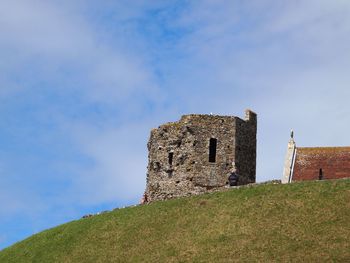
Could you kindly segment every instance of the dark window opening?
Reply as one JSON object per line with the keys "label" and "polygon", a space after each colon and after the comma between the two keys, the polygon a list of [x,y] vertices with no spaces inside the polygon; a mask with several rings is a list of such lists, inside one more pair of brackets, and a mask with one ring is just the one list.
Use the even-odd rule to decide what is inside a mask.
{"label": "dark window opening", "polygon": [[210,139],[209,148],[209,162],[215,163],[216,161],[216,153],[217,143],[217,139],[213,138]]}
{"label": "dark window opening", "polygon": [[323,172],[321,167],[319,170],[319,180],[323,180]]}
{"label": "dark window opening", "polygon": [[172,152],[170,152],[168,156],[168,162],[170,166],[173,164],[173,157],[174,153]]}

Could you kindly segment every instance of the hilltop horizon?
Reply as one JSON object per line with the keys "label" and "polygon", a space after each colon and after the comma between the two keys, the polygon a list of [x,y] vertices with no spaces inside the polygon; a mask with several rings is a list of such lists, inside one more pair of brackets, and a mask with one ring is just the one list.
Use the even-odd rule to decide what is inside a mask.
{"label": "hilltop horizon", "polygon": [[176,121],[184,113],[242,116],[245,109],[250,108],[258,114],[256,182],[281,178],[291,127],[295,132],[295,139],[298,146],[348,146],[350,81],[350,2],[338,0],[282,1],[263,0],[259,1],[218,0],[184,1],[173,0],[169,1],[90,1],[48,0],[27,1],[23,0],[1,0],[0,5],[0,167],[0,249],[41,231],[88,214],[138,203],[146,187],[147,161],[147,144],[151,129],[167,122]]}

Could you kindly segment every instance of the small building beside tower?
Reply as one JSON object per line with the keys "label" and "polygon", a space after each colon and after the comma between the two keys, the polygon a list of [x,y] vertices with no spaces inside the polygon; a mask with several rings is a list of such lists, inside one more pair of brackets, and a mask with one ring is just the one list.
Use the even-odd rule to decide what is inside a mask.
{"label": "small building beside tower", "polygon": [[338,179],[350,177],[350,147],[297,147],[293,137],[293,131],[289,140],[287,152],[285,160],[282,181],[282,183],[289,183],[295,181],[315,180]]}

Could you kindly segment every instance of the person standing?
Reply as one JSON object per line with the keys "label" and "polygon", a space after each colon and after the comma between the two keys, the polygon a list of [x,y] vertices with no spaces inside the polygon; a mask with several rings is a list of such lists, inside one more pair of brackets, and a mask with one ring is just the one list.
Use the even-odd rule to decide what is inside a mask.
{"label": "person standing", "polygon": [[237,186],[238,184],[239,177],[237,171],[238,170],[234,168],[233,170],[232,168],[232,171],[228,178],[229,184],[231,186]]}

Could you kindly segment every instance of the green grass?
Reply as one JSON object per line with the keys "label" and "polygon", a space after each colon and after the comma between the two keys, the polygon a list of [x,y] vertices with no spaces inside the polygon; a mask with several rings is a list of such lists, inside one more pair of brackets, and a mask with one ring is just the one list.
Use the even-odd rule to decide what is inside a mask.
{"label": "green grass", "polygon": [[287,185],[278,185],[268,184],[255,187],[238,189],[192,197],[153,203],[149,205],[126,208],[92,217],[71,222],[39,233],[0,252],[0,262],[164,262],[333,262],[350,262],[350,179],[329,181],[295,183]]}

